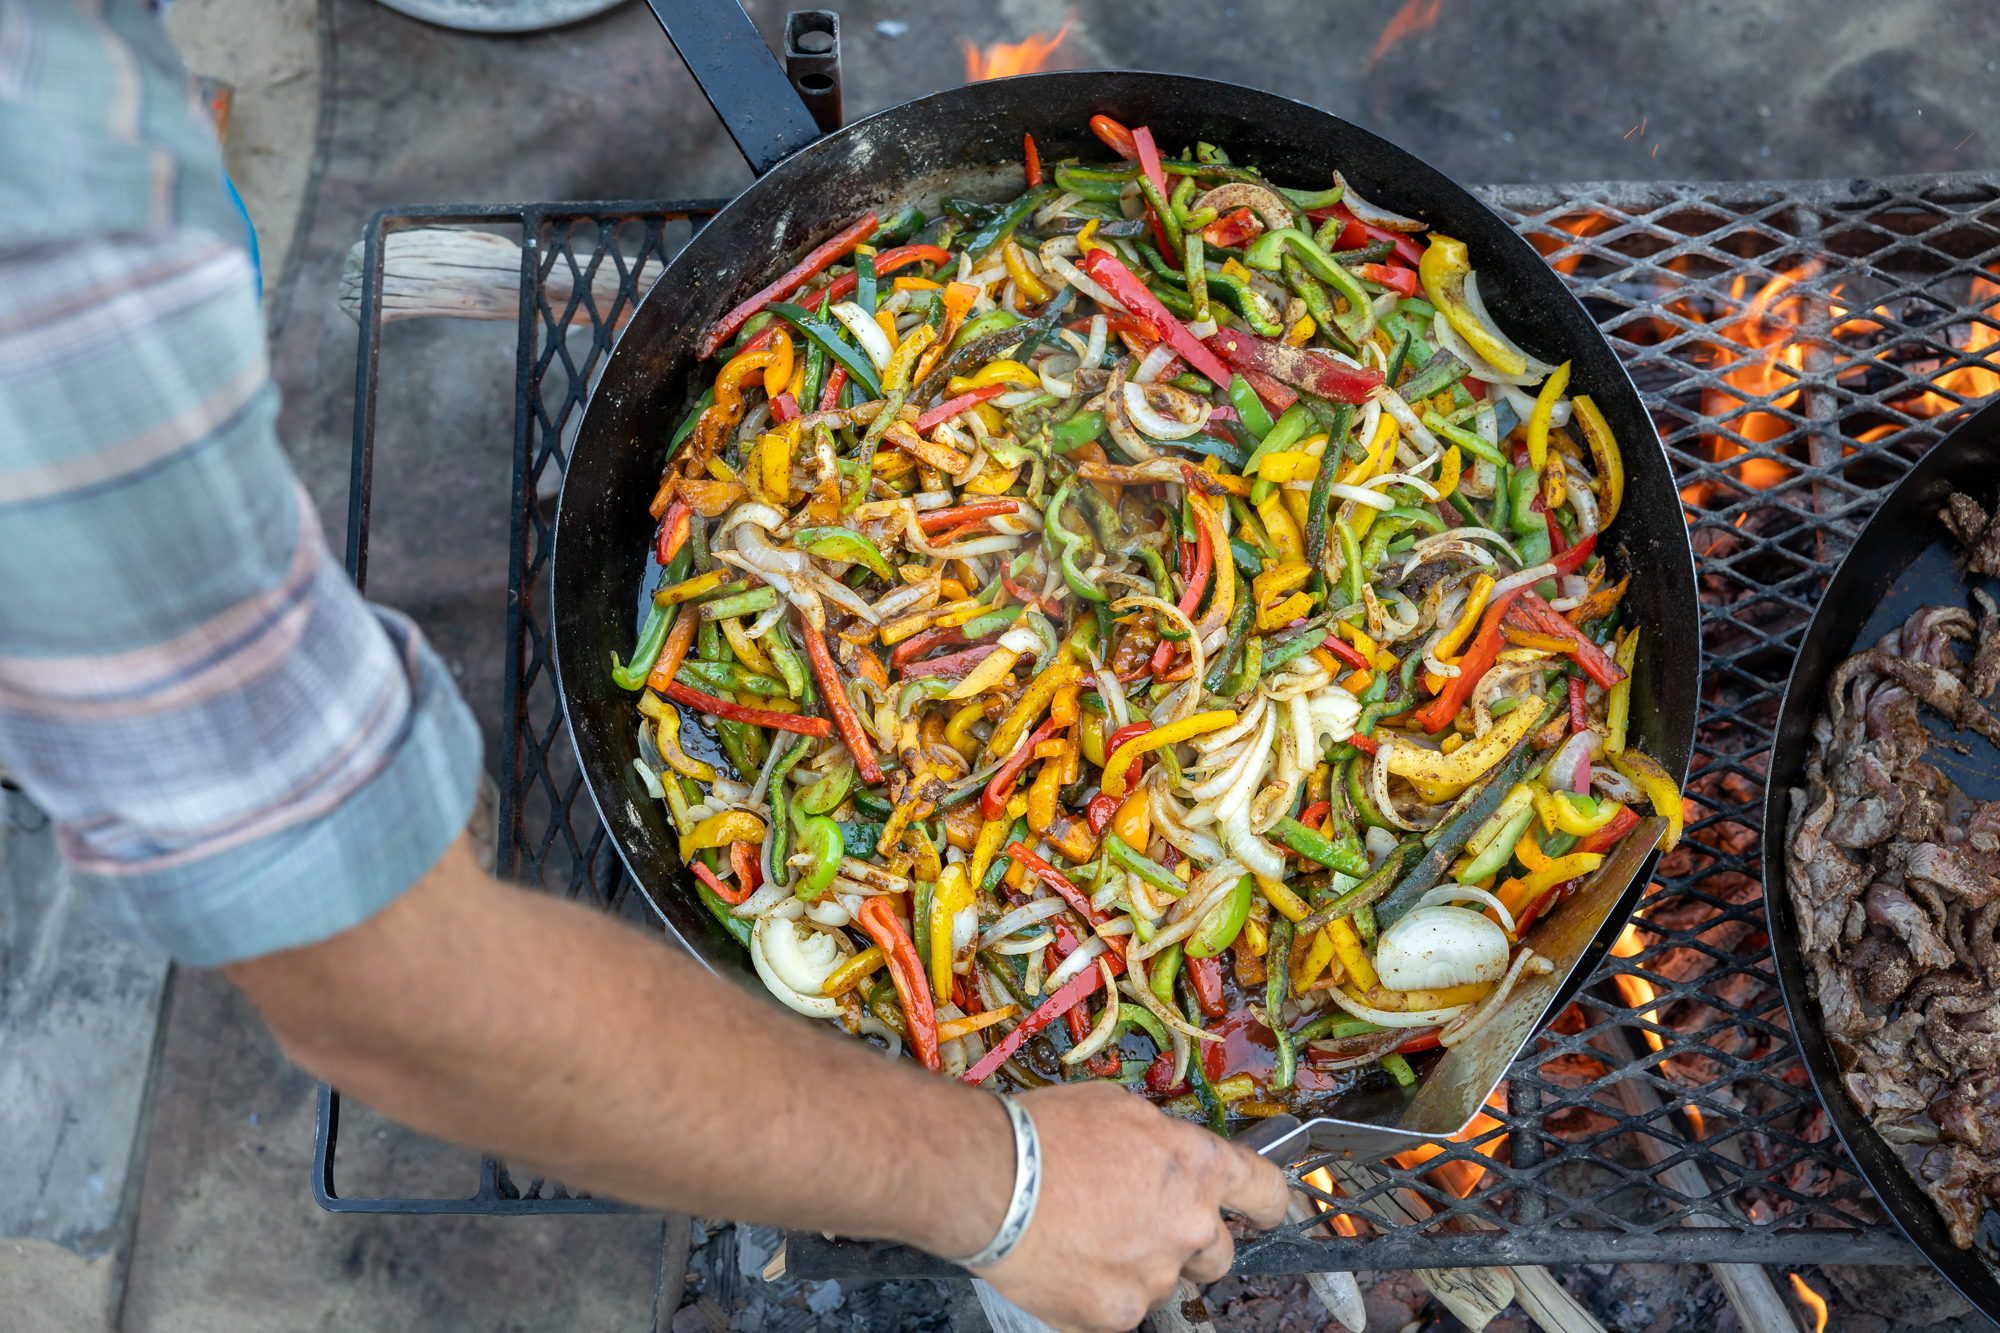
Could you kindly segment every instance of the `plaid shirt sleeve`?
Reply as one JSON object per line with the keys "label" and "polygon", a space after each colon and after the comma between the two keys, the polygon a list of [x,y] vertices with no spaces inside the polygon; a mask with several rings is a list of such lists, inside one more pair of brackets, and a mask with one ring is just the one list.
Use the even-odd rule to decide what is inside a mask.
{"label": "plaid shirt sleeve", "polygon": [[[75,240],[0,233],[0,759],[52,818],[79,885],[111,932],[198,965],[216,965],[319,941],[365,920],[423,875],[465,826],[479,781],[480,735],[442,664],[406,617],[363,601],[332,556],[272,429],[276,411],[248,257],[208,225],[168,225],[112,210],[117,226]],[[7,94],[21,90],[22,21],[82,12],[0,0],[0,143],[9,142]],[[68,37],[114,41],[113,28],[53,22],[30,34],[45,57]],[[74,95],[73,70],[47,60]]]}

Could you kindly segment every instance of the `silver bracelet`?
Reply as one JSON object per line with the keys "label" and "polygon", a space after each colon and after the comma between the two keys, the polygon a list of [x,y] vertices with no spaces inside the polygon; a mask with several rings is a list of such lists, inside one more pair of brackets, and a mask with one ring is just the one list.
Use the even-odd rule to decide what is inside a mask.
{"label": "silver bracelet", "polygon": [[1021,1242],[1033,1218],[1038,1202],[1042,1178],[1042,1164],[1037,1131],[1028,1112],[1012,1097],[995,1093],[1011,1120],[1015,1149],[1015,1173],[1011,1197],[996,1234],[986,1246],[972,1256],[954,1261],[963,1267],[973,1269],[989,1267],[1006,1258]]}

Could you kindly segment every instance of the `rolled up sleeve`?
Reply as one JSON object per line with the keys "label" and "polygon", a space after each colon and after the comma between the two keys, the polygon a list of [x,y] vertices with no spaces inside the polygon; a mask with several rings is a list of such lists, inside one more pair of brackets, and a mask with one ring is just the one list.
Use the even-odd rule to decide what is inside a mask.
{"label": "rolled up sleeve", "polygon": [[216,965],[319,941],[365,920],[422,876],[465,826],[479,782],[480,734],[442,664],[406,617],[364,602],[333,558],[273,432],[275,411],[248,258],[206,230],[183,227],[0,250],[0,588],[0,759],[57,823],[63,852],[108,930],[196,965]]}

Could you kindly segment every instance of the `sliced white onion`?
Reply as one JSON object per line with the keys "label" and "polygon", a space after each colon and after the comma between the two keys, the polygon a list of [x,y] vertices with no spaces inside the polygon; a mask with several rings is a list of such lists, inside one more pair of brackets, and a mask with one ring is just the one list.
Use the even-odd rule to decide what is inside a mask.
{"label": "sliced white onion", "polygon": [[1247,803],[1236,808],[1224,822],[1225,836],[1230,849],[1243,864],[1254,873],[1274,881],[1283,881],[1285,866],[1283,853],[1251,829],[1249,807]]}
{"label": "sliced white onion", "polygon": [[1599,530],[1599,510],[1595,496],[1584,481],[1576,473],[1565,473],[1565,495],[1576,516],[1578,527],[1578,539],[1593,534]]}
{"label": "sliced white onion", "polygon": [[[1509,404],[1523,423],[1529,420],[1536,406],[1537,398],[1523,389],[1510,384],[1504,383],[1498,386],[1502,396]],[[1568,424],[1571,413],[1570,399],[1560,398],[1553,404],[1550,419],[1552,426],[1564,426]]]}
{"label": "sliced white onion", "polygon": [[837,1000],[821,995],[805,995],[789,984],[773,967],[771,957],[774,948],[772,931],[789,932],[795,928],[789,923],[761,917],[753,928],[750,951],[755,969],[773,995],[789,1008],[807,1017],[819,1019],[833,1019],[839,1016],[840,1006]]}
{"label": "sliced white onion", "polygon": [[1054,941],[1054,936],[1046,929],[1031,937],[1018,940],[1010,939],[994,944],[981,944],[981,949],[989,949],[996,954],[1006,956],[1035,953]]}
{"label": "sliced white onion", "polygon": [[[1451,353],[1470,367],[1469,377],[1496,387],[1505,384],[1536,385],[1546,378],[1546,372],[1540,374],[1524,373],[1515,376],[1501,372],[1473,350],[1446,318],[1432,320],[1432,332],[1441,347]],[[1488,443],[1497,443],[1497,433]]]}
{"label": "sliced white onion", "polygon": [[1101,937],[1093,935],[1068,956],[1046,979],[1043,986],[1044,993],[1054,992],[1078,975],[1109,947]]}
{"label": "sliced white onion", "polygon": [[1108,335],[1108,324],[1103,314],[1094,314],[1091,319],[1089,336],[1084,356],[1079,365],[1094,368],[1101,365]]}
{"label": "sliced white onion", "polygon": [[1187,331],[1193,336],[1198,339],[1204,340],[1215,335],[1219,330],[1219,324],[1213,319],[1186,324]]}
{"label": "sliced white onion", "polygon": [[[1124,306],[1067,260],[1064,256],[1078,253],[1076,240],[1072,235],[1052,238],[1039,247],[1038,254],[1046,268],[1078,291],[1091,298],[1105,308],[1122,314],[1129,313]],[[1097,355],[1086,359],[1085,364],[1095,366],[1101,358],[1103,345],[1099,330],[1093,326],[1092,341],[1097,349]]]}
{"label": "sliced white onion", "polygon": [[1404,435],[1420,448],[1433,455],[1442,453],[1443,447],[1432,432],[1424,425],[1407,403],[1394,389],[1385,385],[1374,390],[1371,396],[1396,420]]}
{"label": "sliced white onion", "polygon": [[1381,934],[1373,961],[1383,986],[1396,991],[1435,990],[1500,980],[1507,970],[1510,946],[1503,928],[1477,911],[1455,906],[1425,906],[1412,909]]}
{"label": "sliced white onion", "polygon": [[1552,962],[1535,954],[1533,950],[1524,946],[1519,951],[1500,984],[1478,1003],[1477,1007],[1463,1013],[1439,1035],[1439,1045],[1449,1048],[1461,1043],[1486,1024],[1507,1000],[1519,979],[1525,973],[1546,974],[1555,970]]}
{"label": "sliced white onion", "polygon": [[1382,511],[1386,511],[1395,508],[1394,500],[1377,492],[1361,487],[1338,482],[1329,484],[1329,491],[1332,495]]}
{"label": "sliced white onion", "polygon": [[1640,789],[1632,781],[1608,766],[1592,767],[1591,784],[1593,789],[1608,798],[1623,803],[1635,803],[1645,799]]}
{"label": "sliced white onion", "polygon": [[1489,595],[1489,605],[1507,594],[1521,588],[1529,587],[1556,574],[1556,565],[1546,562],[1521,571],[1497,582]]}
{"label": "sliced white onion", "polygon": [[1334,173],[1334,185],[1342,190],[1341,201],[1356,218],[1365,224],[1388,230],[1406,233],[1423,232],[1427,226],[1424,222],[1395,213],[1367,201],[1357,194],[1350,184],[1337,169]]}
{"label": "sliced white onion", "polygon": [[666,797],[665,791],[660,782],[658,777],[643,759],[635,757],[631,763],[640,776],[651,798],[665,801]]}
{"label": "sliced white onion", "polygon": [[1093,1057],[1108,1044],[1119,1020],[1120,1006],[1115,978],[1107,961],[1098,961],[1107,998],[1096,1024],[1088,1035],[1062,1056],[1062,1064],[1073,1066]]}
{"label": "sliced white onion", "polygon": [[1043,360],[1036,368],[1044,391],[1053,396],[1064,399],[1071,397],[1075,391],[1074,380],[1061,378],[1063,374],[1073,372],[1074,366],[1066,364],[1070,357],[1050,357]]}
{"label": "sliced white onion", "polygon": [[878,614],[873,606],[851,588],[816,568],[809,567],[803,574],[805,581],[821,594],[871,624],[880,624]]}
{"label": "sliced white onion", "polygon": [[1538,382],[1554,372],[1555,366],[1529,354],[1511,339],[1492,317],[1485,306],[1480,291],[1477,271],[1469,271],[1463,285],[1465,303],[1478,323],[1502,345],[1522,358],[1529,373],[1539,372]]}
{"label": "sliced white onion", "polygon": [[1065,899],[1053,897],[1038,899],[1010,910],[999,918],[980,938],[979,947],[983,949],[994,947],[1011,935],[1026,927],[1060,914],[1068,906]]}
{"label": "sliced white onion", "polygon": [[837,302],[830,311],[856,339],[878,372],[885,371],[893,354],[887,336],[873,318],[855,302]]}
{"label": "sliced white onion", "polygon": [[1588,765],[1593,747],[1604,739],[1594,730],[1586,728],[1569,736],[1549,762],[1545,771],[1547,786],[1551,792],[1573,792],[1579,764]]}
{"label": "sliced white onion", "polygon": [[1475,527],[1459,527],[1425,537],[1416,544],[1414,550],[1427,553],[1433,548],[1450,542],[1482,540],[1492,542],[1507,552],[1518,564],[1520,557],[1515,547],[1502,535],[1487,529]]}
{"label": "sliced white onion", "polygon": [[1371,796],[1383,818],[1405,831],[1415,831],[1421,827],[1406,820],[1396,809],[1390,797],[1388,785],[1389,767],[1397,742],[1394,737],[1385,735],[1380,739],[1379,748],[1371,763],[1369,777]]}
{"label": "sliced white onion", "polygon": [[[1154,382],[1177,355],[1172,347],[1164,341],[1155,345],[1140,362],[1132,377],[1133,381],[1141,384]],[[1130,401],[1130,389],[1128,384],[1128,404]],[[1161,438],[1176,438],[1168,435]]]}
{"label": "sliced white onion", "polygon": [[1429,501],[1436,502],[1440,497],[1438,491],[1431,483],[1410,473],[1387,473],[1373,478],[1366,483],[1366,487],[1371,489],[1393,484],[1409,485],[1423,493]]}
{"label": "sliced white onion", "polygon": [[1018,407],[1042,395],[1042,390],[1038,388],[1032,390],[1024,389],[1000,395],[990,400],[997,408],[1008,409]]}
{"label": "sliced white onion", "polygon": [[1470,885],[1448,884],[1432,889],[1421,897],[1417,905],[1421,907],[1440,904],[1451,905],[1463,899],[1470,898],[1484,902],[1499,914],[1503,928],[1511,933],[1515,928],[1514,917],[1498,897],[1486,890]]}

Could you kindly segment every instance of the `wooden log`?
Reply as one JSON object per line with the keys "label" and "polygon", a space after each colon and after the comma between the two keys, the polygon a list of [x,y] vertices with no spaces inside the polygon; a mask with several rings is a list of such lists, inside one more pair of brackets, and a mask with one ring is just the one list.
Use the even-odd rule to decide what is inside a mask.
{"label": "wooden log", "polygon": [[[439,227],[393,231],[383,241],[382,322],[423,317],[439,317],[515,321],[521,310],[522,250],[515,240],[485,232]],[[590,323],[592,305],[599,319],[611,319],[619,288],[617,269],[609,261],[600,263],[590,286],[591,301],[569,313],[569,323]],[[365,244],[357,243],[348,253],[336,296],[340,308],[359,323]],[[575,276],[567,263],[557,261],[542,284],[549,310],[562,317],[575,291]],[[664,270],[651,260],[636,273],[635,287],[642,296]],[[634,308],[629,302],[619,310],[613,325],[621,327]]]}

